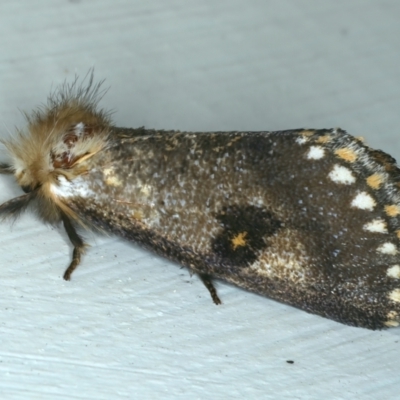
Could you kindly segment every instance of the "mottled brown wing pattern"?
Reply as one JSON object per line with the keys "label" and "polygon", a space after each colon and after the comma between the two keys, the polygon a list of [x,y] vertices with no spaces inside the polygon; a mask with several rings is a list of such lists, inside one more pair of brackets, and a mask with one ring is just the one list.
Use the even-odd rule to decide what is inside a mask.
{"label": "mottled brown wing pattern", "polygon": [[[130,138],[126,130],[121,136],[115,127],[108,149],[92,158],[90,171],[64,200],[80,217],[101,228],[138,242],[190,268],[197,273],[210,275],[289,304],[348,324],[375,329],[398,324],[400,262],[398,252],[398,219],[400,199],[395,178],[398,173],[393,167],[393,160],[373,152],[360,141],[340,130],[264,132],[199,133],[144,131]],[[81,196],[82,187],[90,195]]]}

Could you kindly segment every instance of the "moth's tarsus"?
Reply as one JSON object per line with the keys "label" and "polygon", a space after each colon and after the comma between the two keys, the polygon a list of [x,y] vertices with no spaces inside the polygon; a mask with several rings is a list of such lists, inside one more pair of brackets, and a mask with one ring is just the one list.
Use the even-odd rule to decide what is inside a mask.
{"label": "moth's tarsus", "polygon": [[82,248],[76,247],[75,247],[73,251],[73,255],[72,260],[69,266],[66,270],[63,276],[64,280],[65,280],[69,281],[73,272],[77,267],[80,263],[81,259],[81,256],[83,252]]}
{"label": "moth's tarsus", "polygon": [[222,304],[222,303],[219,297],[218,296],[216,289],[213,284],[211,275],[206,274],[198,274],[203,283],[208,290],[214,303],[217,305]]}
{"label": "moth's tarsus", "polygon": [[72,260],[69,266],[66,270],[63,277],[65,280],[69,281],[73,272],[78,266],[81,260],[81,257],[84,252],[86,245],[82,238],[80,237],[75,228],[71,222],[69,218],[65,213],[61,211],[61,218],[63,222],[66,232],[70,240],[74,247],[73,253]]}
{"label": "moth's tarsus", "polygon": [[0,174],[13,174],[15,172],[14,168],[10,165],[6,163],[0,163]]}
{"label": "moth's tarsus", "polygon": [[10,217],[17,218],[24,212],[35,195],[35,192],[30,192],[30,193],[19,196],[4,203],[0,207],[0,215],[4,217]]}

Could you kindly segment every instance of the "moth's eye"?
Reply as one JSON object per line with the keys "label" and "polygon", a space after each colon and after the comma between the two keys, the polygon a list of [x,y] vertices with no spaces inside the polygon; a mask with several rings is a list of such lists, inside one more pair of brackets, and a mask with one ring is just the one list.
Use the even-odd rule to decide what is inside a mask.
{"label": "moth's eye", "polygon": [[25,185],[21,185],[22,190],[26,193],[29,193],[35,190],[41,186],[39,183],[35,184],[31,183],[33,184],[28,185],[30,184]]}
{"label": "moth's eye", "polygon": [[26,193],[28,193],[32,192],[33,189],[32,186],[28,185],[23,185],[21,186],[22,190]]}
{"label": "moth's eye", "polygon": [[29,170],[24,169],[20,169],[16,171],[15,175],[18,183],[22,189],[25,193],[29,193],[36,189],[39,185],[36,181],[33,180],[29,172]]}
{"label": "moth's eye", "polygon": [[17,170],[16,175],[17,180],[22,189],[25,193],[28,193],[32,191],[32,186],[29,184],[28,183],[26,177],[27,179],[26,171],[24,170]]}

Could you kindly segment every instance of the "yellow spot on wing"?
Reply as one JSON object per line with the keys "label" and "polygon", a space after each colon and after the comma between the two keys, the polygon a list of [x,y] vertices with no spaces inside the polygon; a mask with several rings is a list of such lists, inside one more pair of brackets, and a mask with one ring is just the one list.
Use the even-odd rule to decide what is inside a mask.
{"label": "yellow spot on wing", "polygon": [[357,155],[352,149],[348,148],[340,148],[342,149],[337,149],[335,152],[336,155],[346,161],[350,162],[350,163],[354,162],[357,158]]}
{"label": "yellow spot on wing", "polygon": [[236,250],[238,246],[239,247],[245,246],[247,242],[246,241],[247,232],[243,232],[239,233],[235,236],[232,238],[231,243],[232,241],[233,250]]}
{"label": "yellow spot on wing", "polygon": [[315,131],[313,130],[304,130],[300,132],[299,133],[296,142],[301,145],[302,145],[309,141],[309,140],[315,133]]}
{"label": "yellow spot on wing", "polygon": [[300,135],[306,136],[310,136],[314,135],[315,131],[316,130],[304,130],[298,133],[302,134]]}
{"label": "yellow spot on wing", "polygon": [[378,173],[377,173],[370,175],[366,180],[367,184],[373,189],[379,189],[379,188],[382,184],[384,181],[384,179],[382,175]]}
{"label": "yellow spot on wing", "polygon": [[331,136],[329,135],[323,135],[325,136],[321,136],[315,141],[318,143],[324,144],[330,141],[331,140]]}
{"label": "yellow spot on wing", "polygon": [[241,136],[237,136],[232,139],[230,141],[227,145],[228,147],[230,146],[235,142],[243,138]]}
{"label": "yellow spot on wing", "polygon": [[140,221],[143,219],[143,215],[141,211],[135,210],[133,211],[132,211],[131,215],[133,219]]}
{"label": "yellow spot on wing", "polygon": [[387,215],[391,217],[394,217],[400,214],[400,208],[396,205],[386,205],[384,208]]}

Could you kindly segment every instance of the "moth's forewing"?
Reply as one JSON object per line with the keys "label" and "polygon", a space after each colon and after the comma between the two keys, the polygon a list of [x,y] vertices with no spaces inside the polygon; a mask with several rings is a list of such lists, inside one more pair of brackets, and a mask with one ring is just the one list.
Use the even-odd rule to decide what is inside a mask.
{"label": "moth's forewing", "polygon": [[242,287],[320,315],[351,325],[377,329],[398,324],[400,308],[400,258],[398,250],[400,199],[398,186],[399,173],[393,159],[382,152],[371,150],[360,141],[340,130],[261,132],[236,132],[194,133],[112,128],[107,148],[89,159],[89,172],[70,182],[61,182],[54,191],[80,218],[100,228],[137,242],[199,273],[212,275]]}

